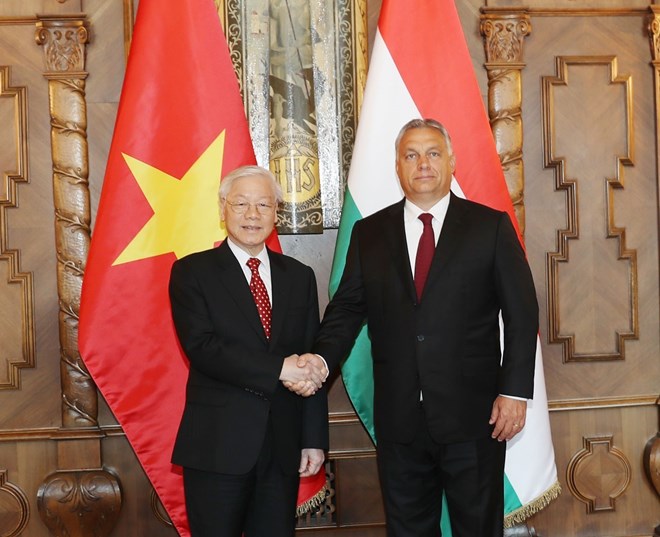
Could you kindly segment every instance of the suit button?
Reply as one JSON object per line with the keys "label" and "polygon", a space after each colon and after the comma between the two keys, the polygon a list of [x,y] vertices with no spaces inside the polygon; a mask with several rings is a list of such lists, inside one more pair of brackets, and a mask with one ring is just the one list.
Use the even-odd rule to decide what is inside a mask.
{"label": "suit button", "polygon": [[424,335],[418,335],[417,337],[417,341],[419,342],[423,342],[425,339]]}

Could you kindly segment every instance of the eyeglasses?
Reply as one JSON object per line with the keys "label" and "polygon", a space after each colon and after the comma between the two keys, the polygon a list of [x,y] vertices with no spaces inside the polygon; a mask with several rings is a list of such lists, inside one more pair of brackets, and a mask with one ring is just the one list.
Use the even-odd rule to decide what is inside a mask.
{"label": "eyeglasses", "polygon": [[225,203],[230,207],[235,214],[244,214],[248,211],[251,206],[254,206],[257,211],[260,215],[267,215],[272,214],[275,207],[271,204],[263,202],[251,203],[242,201],[238,202],[230,202],[225,199]]}

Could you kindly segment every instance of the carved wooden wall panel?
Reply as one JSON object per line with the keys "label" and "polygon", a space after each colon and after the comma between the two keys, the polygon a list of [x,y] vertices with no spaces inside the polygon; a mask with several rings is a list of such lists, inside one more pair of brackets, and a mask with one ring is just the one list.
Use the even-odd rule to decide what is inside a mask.
{"label": "carved wooden wall panel", "polygon": [[[5,115],[11,107],[10,122],[0,125],[3,149],[2,166],[2,195],[0,225],[2,229],[0,269],[0,305],[0,323],[3,327],[0,342],[0,358],[3,382],[7,381],[7,360],[20,361],[33,354],[27,361],[35,364],[36,368],[23,368],[20,373],[20,389],[0,390],[0,428],[10,429],[28,426],[47,427],[59,423],[59,387],[57,327],[57,301],[53,301],[56,285],[53,233],[52,188],[50,182],[50,151],[47,89],[41,74],[43,68],[39,50],[34,43],[34,20],[20,19],[0,19],[0,64],[7,67],[3,74],[11,77],[3,84],[15,88],[23,88],[14,100],[3,90],[0,105]],[[24,176],[25,182],[16,182],[18,175]],[[9,101],[22,102],[18,109]],[[13,385],[18,388],[18,376]],[[51,400],[54,405],[44,403]]]}
{"label": "carved wooden wall panel", "polygon": [[[549,398],[556,400],[658,394],[659,363],[657,279],[658,244],[653,91],[648,38],[645,34],[646,12],[640,11],[625,15],[537,16],[531,13],[534,32],[526,42],[527,66],[523,73],[525,140],[527,232],[526,241],[541,307],[541,330]],[[555,170],[546,168],[543,159],[543,115],[551,111],[543,109],[543,80],[556,77],[557,57],[615,56],[619,73],[630,77],[634,88],[632,107],[633,131],[627,126],[625,84],[610,83],[611,76],[607,66],[583,64],[569,65],[569,85],[552,87],[566,91],[559,104],[555,102],[552,112],[555,118],[554,139],[561,147],[555,154],[566,157],[566,178],[581,178],[574,216],[581,227],[589,233],[589,240],[569,241],[573,243],[584,242],[582,252],[569,253],[569,264],[577,263],[556,295],[552,295],[546,263],[547,255],[561,250],[557,230],[570,229],[570,196],[556,186]],[[563,346],[550,343],[552,301],[569,300],[558,312],[559,326],[568,333],[584,334],[585,341],[577,351],[615,351],[617,342],[616,332],[634,331],[634,303],[637,299],[639,341],[629,340],[626,344],[625,360],[585,364],[564,363]],[[625,249],[637,252],[637,292],[631,281],[631,259],[619,259],[620,238],[607,236],[610,215],[616,227],[626,228]],[[634,142],[634,165],[624,166],[624,189],[615,189],[609,198],[607,180],[621,173],[616,159],[627,154],[629,131]],[[619,31],[626,39],[612,39]],[[585,301],[592,306],[583,310]]]}
{"label": "carved wooden wall panel", "polygon": [[[625,340],[638,338],[637,251],[627,249],[625,228],[617,227],[614,189],[624,189],[625,166],[634,166],[633,88],[631,75],[619,74],[616,56],[561,56],[556,58],[556,76],[543,77],[543,133],[545,166],[555,169],[556,189],[566,192],[566,227],[557,231],[558,251],[547,254],[550,343],[563,343],[563,361],[625,360]],[[612,141],[599,137],[600,132],[613,132]],[[581,177],[572,176],[570,170],[581,170],[585,175]],[[618,148],[608,143],[623,141],[623,146]],[[586,317],[591,318],[588,326],[579,322]],[[569,138],[565,132],[580,133]],[[598,144],[589,145],[592,140],[599,140]]]}
{"label": "carved wooden wall panel", "polygon": [[5,312],[0,350],[0,389],[15,389],[20,387],[20,369],[27,367],[34,367],[35,345],[32,272],[21,272],[20,251],[9,246],[10,228],[10,209],[18,207],[18,183],[28,182],[27,93],[26,87],[11,87],[11,67],[0,65],[0,173],[0,264],[4,264],[6,277],[1,280],[3,289],[1,307],[0,311]]}
{"label": "carved wooden wall panel", "polygon": [[[651,535],[658,522],[658,498],[641,464],[646,444],[657,433],[660,360],[658,298],[658,212],[654,93],[647,23],[647,4],[636,2],[573,2],[551,1],[535,3],[529,11],[533,32],[525,41],[525,68],[522,74],[525,178],[526,243],[540,304],[541,336],[557,467],[565,492],[552,504],[529,521],[541,535]],[[499,0],[488,5],[505,5]]]}
{"label": "carved wooden wall panel", "polygon": [[20,535],[26,527],[29,519],[30,511],[29,501],[22,489],[11,482],[7,475],[8,471],[0,469],[0,512],[4,513],[0,520],[0,534],[9,537],[14,537]]}
{"label": "carved wooden wall panel", "polygon": [[[39,517],[37,505],[37,489],[42,479],[56,467],[56,443],[48,441],[48,435],[41,438],[28,434],[15,431],[11,433],[3,431],[0,440],[0,511],[3,515],[0,527],[0,535],[18,525],[22,528],[21,537],[48,537],[49,533]],[[2,510],[6,506],[7,510]]]}
{"label": "carved wooden wall panel", "polygon": [[615,511],[615,500],[624,493],[630,484],[632,472],[630,461],[621,450],[613,445],[614,441],[612,436],[583,438],[584,447],[573,456],[567,468],[567,479],[570,491],[576,498],[586,504],[587,514],[596,511]]}
{"label": "carved wooden wall panel", "polygon": [[[658,522],[658,498],[642,468],[641,459],[649,430],[657,429],[657,406],[639,406],[556,410],[551,414],[554,444],[560,481],[565,485],[563,494],[548,507],[530,520],[530,524],[543,536],[617,535],[622,536],[653,535],[653,528]],[[594,454],[590,457],[585,451],[591,450]],[[586,440],[591,443],[591,447],[585,447]],[[593,509],[589,512],[590,503]]]}

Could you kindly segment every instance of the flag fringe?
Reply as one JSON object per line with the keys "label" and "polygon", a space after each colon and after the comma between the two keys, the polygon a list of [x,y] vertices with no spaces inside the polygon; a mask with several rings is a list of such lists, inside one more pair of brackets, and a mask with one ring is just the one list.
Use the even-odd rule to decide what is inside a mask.
{"label": "flag fringe", "polygon": [[313,509],[320,507],[324,503],[327,493],[329,489],[327,483],[314,495],[296,508],[296,516],[298,517],[302,516],[306,514]]}
{"label": "flag fringe", "polygon": [[505,515],[504,522],[504,527],[509,528],[524,522],[533,515],[540,511],[561,494],[561,484],[556,480],[550,488],[549,488],[540,496],[519,508]]}

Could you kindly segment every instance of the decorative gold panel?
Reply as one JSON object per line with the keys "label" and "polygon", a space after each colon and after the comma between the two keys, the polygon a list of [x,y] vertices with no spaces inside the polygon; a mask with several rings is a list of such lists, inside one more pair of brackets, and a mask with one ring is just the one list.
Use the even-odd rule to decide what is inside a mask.
{"label": "decorative gold panel", "polygon": [[[633,112],[632,77],[618,74],[617,58],[613,56],[567,56],[556,58],[556,76],[542,77],[542,97],[544,162],[545,168],[554,168],[556,189],[566,192],[567,227],[557,231],[557,251],[547,254],[549,342],[563,344],[563,362],[621,360],[625,359],[625,340],[639,338],[638,309],[637,262],[636,251],[626,248],[626,229],[615,225],[614,190],[624,188],[624,166],[633,166]],[[573,91],[573,99],[577,100],[574,89],[569,86],[569,70],[571,66],[575,69],[598,66],[605,66],[609,71],[609,79],[600,92],[591,87],[589,97],[581,96],[579,106],[592,112],[589,126],[596,125],[598,120],[603,122],[602,128],[613,129],[621,126],[625,131],[625,150],[623,154],[611,155],[616,163],[615,178],[604,178],[606,225],[602,239],[617,239],[617,260],[627,263],[628,302],[627,307],[627,329],[616,329],[614,336],[614,349],[610,351],[599,349],[587,352],[579,352],[576,348],[576,335],[566,333],[566,327],[562,328],[560,318],[560,264],[569,264],[570,241],[579,241],[580,237],[578,188],[583,182],[586,189],[588,183],[586,179],[568,177],[566,170],[571,163],[568,157],[556,155],[557,135],[554,118],[561,112],[555,107],[555,92],[558,87],[563,86]],[[625,120],[623,125],[613,124],[610,119],[611,111],[597,99],[611,85],[621,85],[623,89],[623,112]],[[611,314],[618,313],[618,308],[614,306],[607,308],[591,308],[584,317],[593,318],[593,324],[597,326]],[[577,297],[583,290],[585,281],[591,282],[590,274],[580,274],[580,281],[572,281],[571,295],[578,309],[582,302]],[[585,302],[597,295],[607,301],[612,285],[611,281],[601,281],[598,292],[584,298]],[[577,154],[584,155],[594,151],[590,145],[572,148]],[[606,280],[599,267],[594,267],[594,275]],[[598,164],[601,159],[594,156],[591,161]],[[562,111],[566,117],[571,116],[571,111]],[[584,203],[589,204],[594,200],[586,199]],[[605,338],[598,343],[607,345]],[[586,127],[580,124],[577,129]]]}
{"label": "decorative gold panel", "polygon": [[[309,5],[311,16],[311,31],[315,38],[313,44],[315,107],[323,216],[323,227],[328,228],[337,227],[340,219],[344,185],[350,163],[367,68],[367,0],[313,0]],[[215,0],[228,43],[230,54],[243,96],[257,162],[266,168],[270,159],[270,100],[269,77],[263,74],[269,70],[269,2],[265,0]]]}
{"label": "decorative gold panel", "polygon": [[615,510],[615,500],[624,493],[631,481],[632,469],[629,461],[623,452],[613,446],[613,438],[610,436],[583,438],[584,445],[583,449],[574,455],[567,467],[567,481],[569,489],[576,498],[586,504],[587,513]]}
{"label": "decorative gold panel", "polygon": [[29,520],[30,512],[30,508],[28,499],[25,493],[17,486],[7,481],[7,470],[0,470],[0,514],[0,534],[4,537],[15,537],[21,535]]}
{"label": "decorative gold panel", "polygon": [[[9,356],[0,356],[0,362],[6,362],[7,375],[5,381],[0,382],[0,389],[16,389],[20,387],[20,378],[19,369],[27,367],[34,367],[35,359],[35,346],[32,272],[20,272],[20,251],[9,248],[9,229],[7,209],[18,207],[17,183],[28,181],[27,106],[27,91],[25,87],[10,87],[10,66],[0,66],[0,107],[8,103],[12,109],[13,123],[8,129],[3,125],[2,130],[13,130],[14,146],[13,150],[15,157],[11,165],[16,167],[12,170],[2,170],[2,189],[0,193],[0,260],[8,265],[8,283],[19,285],[21,298],[20,311],[15,314],[21,321],[22,356],[20,358]],[[1,166],[10,165],[6,162],[0,162]],[[11,136],[6,136],[2,140],[6,140]]]}

